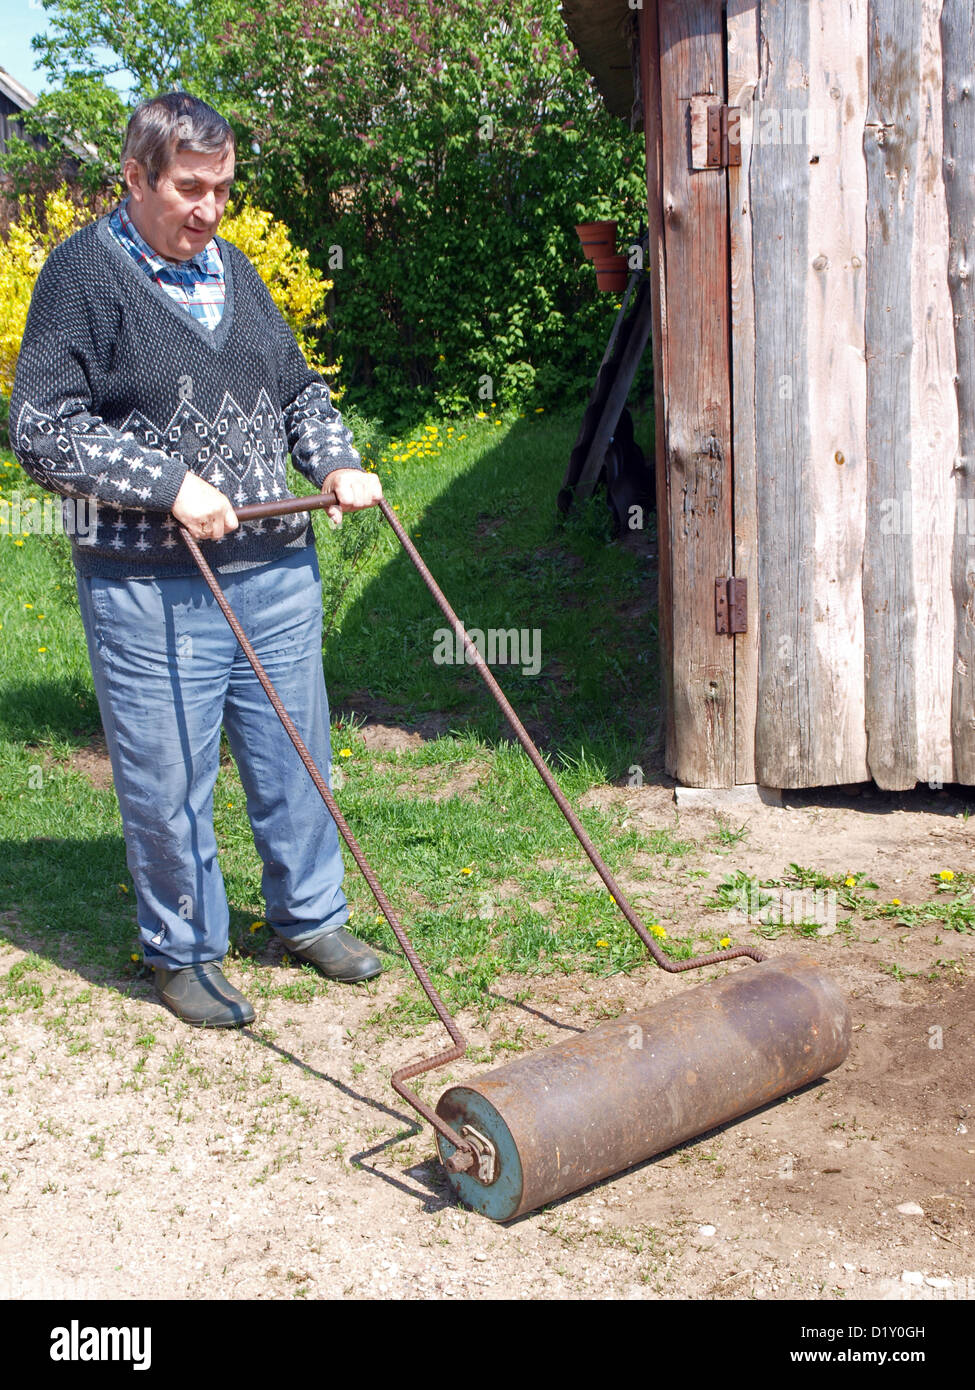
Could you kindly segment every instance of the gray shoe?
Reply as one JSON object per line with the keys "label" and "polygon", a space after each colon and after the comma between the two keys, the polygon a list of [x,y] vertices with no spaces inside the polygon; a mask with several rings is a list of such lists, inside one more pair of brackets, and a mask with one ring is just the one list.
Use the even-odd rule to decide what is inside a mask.
{"label": "gray shoe", "polygon": [[297,961],[311,964],[325,977],[343,982],[356,982],[369,979],[381,973],[383,968],[381,961],[369,947],[343,928],[339,927],[302,949],[294,948],[285,942],[288,953]]}
{"label": "gray shoe", "polygon": [[156,967],[154,971],[154,985],[157,996],[182,1020],[193,1026],[224,1027],[237,1027],[253,1022],[255,1015],[253,1007],[225,978],[218,962],[212,961],[172,970]]}

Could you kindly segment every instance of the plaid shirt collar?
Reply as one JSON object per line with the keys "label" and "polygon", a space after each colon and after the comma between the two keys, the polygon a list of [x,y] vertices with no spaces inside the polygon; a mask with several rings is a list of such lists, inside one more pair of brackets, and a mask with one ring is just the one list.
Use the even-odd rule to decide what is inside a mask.
{"label": "plaid shirt collar", "polygon": [[128,197],[115,209],[118,219],[119,229],[148,268],[154,275],[167,274],[181,279],[186,278],[200,279],[208,277],[218,280],[222,279],[223,268],[216,243],[213,239],[197,254],[185,261],[174,263],[159,255],[145,240],[137,230],[128,213]]}

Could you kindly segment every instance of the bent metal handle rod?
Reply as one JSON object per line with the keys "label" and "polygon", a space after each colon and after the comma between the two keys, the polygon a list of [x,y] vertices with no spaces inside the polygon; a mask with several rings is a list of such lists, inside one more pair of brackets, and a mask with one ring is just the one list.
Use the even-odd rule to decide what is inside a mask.
{"label": "bent metal handle rod", "polygon": [[[559,787],[547,764],[502,691],[484,659],[462,625],[395,514],[384,498],[377,504],[441,611],[462,641],[469,660],[475,666],[515,733],[518,739],[626,920],[636,933],[657,965],[668,973],[679,973],[716,964],[739,957],[762,961],[767,957],[755,948],[742,946],[674,962],[663,952],[631,905]],[[321,494],[283,502],[259,503],[238,508],[236,515],[241,522],[331,505],[335,497]]]}
{"label": "bent metal handle rod", "polygon": [[[184,527],[180,527],[184,541],[327,808],[342,835],[431,1005],[453,1042],[453,1047],[399,1069],[390,1077],[394,1090],[457,1150],[446,1163],[455,1172],[472,1167],[476,1160],[472,1145],[453,1130],[404,1083],[411,1078],[445,1065],[464,1056],[467,1049],[467,1042],[440,997],[332,795],[323,775],[308,750],[235,615],[197,543]],[[329,505],[336,499],[324,494],[315,500],[318,505]],[[288,512],[304,509],[288,506]]]}

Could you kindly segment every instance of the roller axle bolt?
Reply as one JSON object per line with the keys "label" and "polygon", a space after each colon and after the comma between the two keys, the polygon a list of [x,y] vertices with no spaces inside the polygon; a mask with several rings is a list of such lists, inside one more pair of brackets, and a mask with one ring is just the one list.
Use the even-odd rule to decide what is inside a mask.
{"label": "roller axle bolt", "polygon": [[452,1172],[460,1172],[467,1171],[476,1166],[477,1161],[475,1155],[468,1149],[459,1149],[445,1160],[445,1167]]}

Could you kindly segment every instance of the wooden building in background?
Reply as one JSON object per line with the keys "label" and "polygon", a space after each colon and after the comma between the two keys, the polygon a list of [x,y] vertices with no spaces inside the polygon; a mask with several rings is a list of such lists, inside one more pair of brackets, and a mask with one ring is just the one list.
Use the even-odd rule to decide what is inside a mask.
{"label": "wooden building in background", "polygon": [[14,136],[39,148],[46,142],[25,133],[23,121],[24,113],[30,111],[37,101],[36,95],[21,84],[9,73],[0,66],[0,153],[6,153],[10,138]]}
{"label": "wooden building in background", "polygon": [[887,789],[975,782],[975,26],[969,0],[562,0],[567,29],[612,111],[645,128],[653,310],[661,633],[668,716],[667,770],[686,786],[799,788],[873,781]]}

